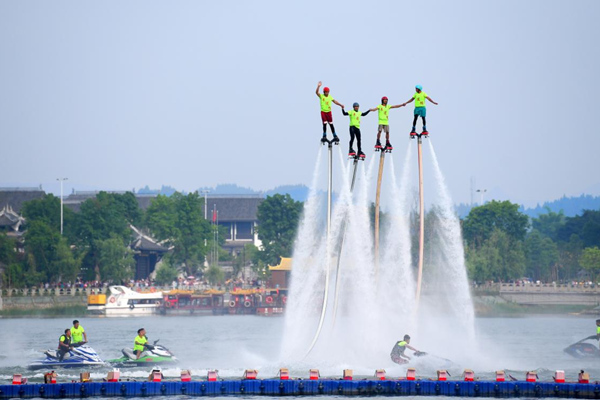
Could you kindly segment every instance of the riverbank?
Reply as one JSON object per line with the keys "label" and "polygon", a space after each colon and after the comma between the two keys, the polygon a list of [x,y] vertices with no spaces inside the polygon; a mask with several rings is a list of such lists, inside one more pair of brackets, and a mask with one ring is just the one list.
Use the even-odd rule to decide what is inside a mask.
{"label": "riverbank", "polygon": [[473,301],[476,317],[503,317],[533,315],[588,315],[593,316],[600,315],[600,310],[593,306],[589,305],[567,304],[558,304],[554,305],[542,304],[521,304],[507,301],[499,296],[474,296]]}
{"label": "riverbank", "polygon": [[80,317],[86,314],[87,310],[87,305],[60,305],[46,308],[13,308],[0,310],[0,318],[27,317],[34,317],[38,318],[43,317]]}

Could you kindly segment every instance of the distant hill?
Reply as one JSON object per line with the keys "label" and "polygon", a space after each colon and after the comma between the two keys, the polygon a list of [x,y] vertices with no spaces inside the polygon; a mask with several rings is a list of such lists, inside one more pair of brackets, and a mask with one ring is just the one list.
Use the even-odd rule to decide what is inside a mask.
{"label": "distant hill", "polygon": [[265,195],[270,196],[277,194],[289,194],[294,200],[298,201],[305,202],[308,197],[309,189],[307,186],[300,184],[296,185],[287,185],[279,186],[271,190],[265,192]]}
{"label": "distant hill", "polygon": [[[562,210],[565,216],[571,217],[582,214],[583,210],[600,210],[600,196],[584,195],[577,197],[568,197],[564,196],[561,198],[556,200],[544,202],[544,203],[533,208],[525,208],[521,205],[519,211],[527,215],[531,218],[537,218],[539,215],[548,213],[548,209],[553,212],[559,212]],[[465,218],[469,213],[472,207],[470,204],[461,203],[455,206],[455,210],[461,219]]]}
{"label": "distant hill", "polygon": [[225,195],[230,194],[234,195],[249,194],[260,194],[260,192],[256,191],[251,188],[239,186],[236,184],[219,184],[213,188],[208,187],[200,188],[199,187],[198,192],[200,192],[204,190],[208,190],[210,195]]}
{"label": "distant hill", "polygon": [[541,205],[538,204],[535,208],[531,208],[525,209],[521,207],[520,211],[533,218],[537,218],[541,214],[547,213],[547,209],[554,212],[558,212],[562,210],[565,216],[572,217],[576,215],[581,215],[583,210],[600,210],[600,196],[582,195],[578,197],[569,197],[563,196],[562,198],[549,202],[545,202]]}

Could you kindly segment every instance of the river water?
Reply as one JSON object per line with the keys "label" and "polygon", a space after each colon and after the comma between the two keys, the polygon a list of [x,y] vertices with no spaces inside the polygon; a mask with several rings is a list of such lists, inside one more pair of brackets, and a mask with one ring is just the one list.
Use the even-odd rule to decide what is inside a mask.
{"label": "river water", "polygon": [[[87,333],[89,343],[104,360],[121,357],[121,348],[132,346],[138,328],[144,327],[151,342],[158,339],[180,359],[178,367],[163,367],[164,378],[178,378],[181,369],[191,369],[194,378],[205,378],[208,370],[217,369],[221,378],[240,378],[245,369],[258,369],[260,378],[274,378],[281,367],[288,367],[292,377],[307,377],[309,368],[319,368],[323,377],[341,377],[343,368],[353,369],[355,376],[371,377],[375,369],[385,368],[388,376],[405,376],[407,366],[397,366],[389,360],[389,352],[394,343],[381,343],[381,354],[375,355],[378,362],[371,365],[354,365],[313,358],[310,364],[301,362],[289,365],[281,358],[282,348],[289,345],[283,336],[285,318],[252,316],[153,316],[134,318],[79,318]],[[465,368],[473,369],[479,378],[493,379],[494,371],[502,369],[521,380],[527,370],[537,370],[540,379],[550,381],[555,369],[565,370],[568,379],[575,380],[580,369],[588,371],[592,380],[600,380],[600,360],[578,360],[564,353],[563,349],[570,344],[595,333],[595,318],[571,316],[530,316],[521,318],[476,318],[475,323],[477,342],[462,349],[436,349],[436,354],[414,359],[410,366],[416,367],[418,377],[433,378],[437,369],[448,369],[452,377],[458,380]],[[0,320],[0,384],[9,383],[13,373],[22,373],[34,381],[41,381],[44,371],[28,371],[25,366],[33,360],[43,358],[41,351],[56,346],[61,333],[71,325],[71,318],[5,318]],[[147,368],[121,370],[122,377],[140,379],[146,378],[151,366]],[[63,370],[58,372],[60,382],[78,378],[78,370]],[[111,368],[107,366],[90,369],[93,379],[102,379]],[[420,350],[427,351],[434,344],[420,343],[419,337],[413,336],[411,344]],[[436,334],[444,335],[444,327],[441,323]],[[356,343],[355,352],[361,348],[361,343]]]}

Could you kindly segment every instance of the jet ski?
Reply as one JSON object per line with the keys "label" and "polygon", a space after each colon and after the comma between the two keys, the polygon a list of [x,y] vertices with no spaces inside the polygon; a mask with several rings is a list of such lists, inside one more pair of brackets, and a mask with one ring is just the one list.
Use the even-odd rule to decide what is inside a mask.
{"label": "jet ski", "polygon": [[148,344],[144,345],[145,349],[139,358],[134,354],[132,349],[128,348],[122,349],[123,357],[116,359],[108,360],[107,362],[119,367],[129,367],[142,366],[148,364],[156,365],[177,363],[178,359],[164,346],[157,344],[159,340],[156,340],[152,345]]}
{"label": "jet ski", "polygon": [[[400,365],[407,364],[409,363],[409,360],[405,358],[396,355],[392,355],[391,358],[393,362]],[[428,353],[420,351],[417,351],[413,353],[413,356],[418,357],[428,356]]]}
{"label": "jet ski", "polygon": [[94,349],[84,344],[77,347],[73,347],[69,352],[65,354],[62,361],[60,362],[57,354],[59,350],[52,350],[50,349],[45,351],[46,359],[35,361],[28,365],[28,368],[34,370],[39,369],[72,368],[79,368],[104,365],[104,361],[100,358]]}
{"label": "jet ski", "polygon": [[585,343],[585,341],[590,340],[597,340],[597,336],[593,335],[585,338],[571,345],[564,349],[564,352],[576,358],[600,358],[600,352],[599,347],[591,343]]}

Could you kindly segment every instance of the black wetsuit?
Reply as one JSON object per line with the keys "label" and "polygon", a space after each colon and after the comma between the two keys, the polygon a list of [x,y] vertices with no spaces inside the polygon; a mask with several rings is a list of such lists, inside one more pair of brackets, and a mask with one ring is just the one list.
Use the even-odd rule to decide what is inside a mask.
{"label": "black wetsuit", "polygon": [[[359,154],[362,150],[361,145],[361,132],[359,128],[354,126],[350,126],[349,130],[350,132],[350,137],[349,148],[352,150],[355,137],[356,137],[358,149]],[[342,108],[343,115],[347,116],[350,114],[343,109]],[[362,115],[360,116],[365,116],[370,112],[369,110],[360,114]]]}

